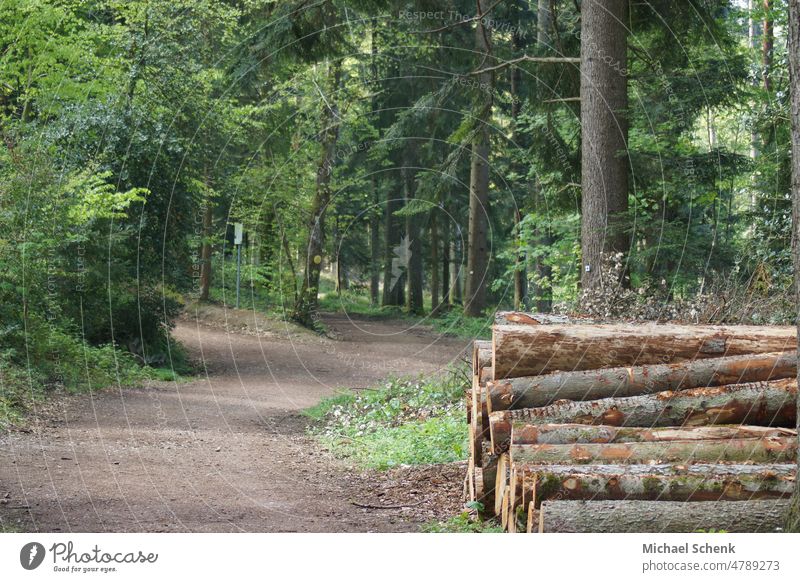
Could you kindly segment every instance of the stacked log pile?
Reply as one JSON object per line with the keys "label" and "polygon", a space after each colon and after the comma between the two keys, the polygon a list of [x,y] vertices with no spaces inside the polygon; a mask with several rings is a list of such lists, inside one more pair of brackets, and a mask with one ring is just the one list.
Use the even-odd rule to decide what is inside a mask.
{"label": "stacked log pile", "polygon": [[549,532],[616,531],[645,532],[721,529],[728,531],[773,531],[780,527],[794,485],[798,444],[796,426],[797,380],[796,331],[794,327],[673,325],[669,324],[605,324],[556,316],[507,312],[497,314],[491,341],[475,341],[473,352],[473,382],[466,395],[471,450],[465,487],[467,497],[489,514],[494,513],[508,531]]}

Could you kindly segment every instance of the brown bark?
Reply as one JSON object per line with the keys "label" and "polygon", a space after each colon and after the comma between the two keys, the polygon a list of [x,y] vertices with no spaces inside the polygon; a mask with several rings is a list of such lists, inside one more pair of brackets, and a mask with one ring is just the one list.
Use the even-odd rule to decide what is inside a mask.
{"label": "brown bark", "polygon": [[528,313],[517,311],[499,311],[495,313],[494,325],[562,325],[572,323],[592,323],[592,320],[576,320],[567,316],[545,313]]}
{"label": "brown bark", "polygon": [[688,533],[700,530],[739,533],[777,532],[781,530],[789,507],[789,501],[780,499],[739,501],[711,501],[692,503],[661,501],[545,501],[535,517],[531,518],[541,533]]}
{"label": "brown bark", "polygon": [[559,399],[582,400],[593,400],[608,397],[626,397],[663,391],[790,378],[797,374],[797,355],[790,352],[775,353],[696,360],[671,364],[658,364],[646,366],[609,368],[571,372],[559,372],[545,375],[514,378],[488,383],[489,411],[546,406]]}
{"label": "brown bark", "polygon": [[[424,309],[423,302],[423,272],[421,231],[419,223],[421,214],[410,214],[405,217],[405,229],[409,250],[407,270],[407,281],[408,287],[406,305],[408,312],[417,315],[422,314]],[[406,204],[416,197],[416,173],[413,167],[416,163],[411,155],[407,166],[402,171]]]}
{"label": "brown bark", "polygon": [[717,439],[761,439],[775,437],[795,437],[797,433],[792,429],[784,428],[738,425],[716,425],[680,428],[676,427],[650,428],[632,427],[619,427],[604,425],[563,424],[541,425],[528,424],[524,422],[514,422],[511,427],[510,443],[515,445],[536,444],[610,443],[668,442],[673,441],[701,441]]}
{"label": "brown bark", "polygon": [[637,464],[658,462],[665,463],[693,463],[746,462],[760,464],[793,462],[797,452],[797,440],[793,437],[770,437],[758,439],[731,439],[620,443],[540,444],[512,444],[508,452],[512,462],[531,464]]}
{"label": "brown bark", "polygon": [[211,244],[212,228],[212,208],[210,200],[206,199],[203,217],[203,239],[201,245],[201,250],[200,293],[199,297],[200,301],[208,301],[209,297],[211,283],[212,257],[212,248]]}
{"label": "brown bark", "polygon": [[[794,271],[794,281],[795,301],[799,334],[800,332],[800,0],[789,0],[788,33],[788,51],[790,90],[791,152],[792,218],[793,229],[792,244],[792,252]],[[792,500],[792,504],[787,523],[787,531],[794,532],[800,532],[800,482],[797,482]],[[800,428],[800,402],[797,403],[797,428]]]}
{"label": "brown bark", "polygon": [[313,326],[317,308],[319,284],[324,251],[325,233],[325,217],[331,198],[330,182],[335,160],[335,150],[338,139],[340,126],[338,107],[334,97],[339,85],[341,74],[341,63],[337,61],[328,65],[329,69],[328,99],[322,101],[322,111],[320,120],[321,130],[322,154],[319,162],[316,180],[316,188],[312,202],[310,219],[308,225],[308,241],[306,249],[306,267],[301,290],[291,318],[305,326]]}
{"label": "brown bark", "polygon": [[441,291],[442,295],[441,302],[441,309],[446,310],[451,304],[451,290],[450,267],[450,216],[444,213],[443,217],[441,242],[442,241],[441,281]]}
{"label": "brown bark", "polygon": [[[472,145],[470,176],[470,193],[466,284],[464,296],[464,313],[468,316],[479,316],[486,307],[486,292],[488,280],[489,250],[488,216],[489,206],[489,160],[490,146],[489,123],[491,118],[493,99],[494,76],[492,72],[484,72],[477,76],[481,89],[477,105],[476,120],[477,126]],[[477,0],[477,23],[475,31],[475,50],[479,60],[478,66],[483,69],[491,57],[491,28],[484,25],[483,15],[486,13],[491,0]]]}
{"label": "brown bark", "polygon": [[438,225],[438,217],[435,207],[430,214],[430,225],[429,229],[430,235],[430,249],[431,277],[430,281],[431,293],[431,315],[437,315],[441,307],[440,301],[439,260],[439,247],[440,243]]}
{"label": "brown bark", "polygon": [[581,153],[582,214],[581,237],[582,257],[581,282],[584,290],[594,289],[611,282],[601,282],[601,265],[604,253],[625,251],[627,239],[621,227],[621,217],[627,210],[628,173],[626,148],[628,129],[626,110],[628,105],[627,92],[627,0],[586,0],[581,5]]}
{"label": "brown bark", "polygon": [[495,325],[493,329],[493,352],[495,379],[536,375],[560,370],[573,371],[615,366],[629,366],[659,364],[717,357],[792,350],[796,348],[796,329],[792,327],[726,326],[685,326],[665,324],[569,325],[534,325]]}
{"label": "brown bark", "polygon": [[541,466],[516,464],[518,480],[527,474],[537,474],[535,497],[538,506],[547,499],[636,500],[691,501],[719,501],[723,500],[740,501],[788,497],[793,489],[797,466],[793,464],[750,465],[707,464],[687,465],[559,465]]}
{"label": "brown bark", "polygon": [[771,6],[771,0],[763,0],[763,4],[765,15],[763,24],[762,47],[762,74],[764,89],[768,92],[772,91],[771,73],[774,44],[773,21]]}
{"label": "brown bark", "polygon": [[794,379],[742,384],[711,388],[698,388],[676,392],[668,392],[623,398],[608,398],[589,402],[558,401],[546,407],[494,412],[489,416],[494,422],[504,419],[510,422],[525,422],[529,424],[562,424],[566,423],[636,427],[699,426],[718,424],[750,424],[762,426],[795,426],[797,384]]}

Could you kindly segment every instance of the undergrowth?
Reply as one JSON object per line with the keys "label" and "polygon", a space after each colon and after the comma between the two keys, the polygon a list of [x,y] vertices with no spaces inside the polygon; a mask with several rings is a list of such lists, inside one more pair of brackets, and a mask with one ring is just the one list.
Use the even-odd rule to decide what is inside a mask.
{"label": "undergrowth", "polygon": [[183,381],[182,373],[190,372],[182,350],[178,344],[173,344],[172,348],[176,369],[144,366],[129,352],[107,345],[95,347],[58,330],[51,330],[46,342],[41,342],[31,348],[27,356],[12,349],[0,352],[0,427],[24,422],[25,415],[35,403],[44,401],[48,396],[57,393],[73,394],[87,392],[115,385],[131,385],[150,380]]}
{"label": "undergrowth", "polygon": [[442,522],[437,521],[431,522],[422,525],[420,530],[424,533],[504,533],[502,527],[495,520],[485,520],[479,517],[481,516],[465,511]]}
{"label": "undergrowth", "polygon": [[310,430],[335,456],[348,459],[361,467],[383,470],[400,465],[443,463],[466,459],[467,453],[467,433],[463,409],[463,388],[466,377],[462,370],[452,370],[446,374],[431,378],[391,378],[378,388],[356,392],[347,392],[327,399],[305,412],[317,422]]}

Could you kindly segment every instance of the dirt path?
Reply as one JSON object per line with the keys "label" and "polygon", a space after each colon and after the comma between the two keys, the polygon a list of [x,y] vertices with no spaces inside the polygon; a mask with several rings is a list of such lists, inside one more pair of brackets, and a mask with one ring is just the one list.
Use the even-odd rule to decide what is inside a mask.
{"label": "dirt path", "polygon": [[[298,412],[343,387],[368,387],[391,374],[431,373],[443,368],[463,351],[467,341],[442,338],[421,327],[409,328],[408,322],[353,320],[343,316],[328,316],[324,321],[338,339],[332,340],[278,328],[261,334],[235,333],[192,320],[179,324],[174,334],[205,366],[208,376],[190,383],[159,383],[151,387],[114,390],[60,400],[55,410],[34,421],[31,433],[15,431],[0,436],[0,519],[18,529],[47,531],[407,531],[436,512],[422,503],[433,485],[457,497],[457,472],[454,468],[401,470],[381,475],[353,473],[321,451],[305,435],[306,419]],[[382,499],[396,500],[399,493],[409,508],[369,510],[352,504],[390,505]],[[426,479],[428,489],[418,491],[409,480]]]}

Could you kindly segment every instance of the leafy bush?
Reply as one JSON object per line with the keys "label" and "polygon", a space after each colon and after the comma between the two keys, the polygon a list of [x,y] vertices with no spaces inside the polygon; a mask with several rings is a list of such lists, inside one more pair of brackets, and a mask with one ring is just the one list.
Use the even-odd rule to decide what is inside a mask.
{"label": "leafy bush", "polygon": [[441,377],[430,379],[389,379],[378,389],[342,394],[326,400],[305,413],[319,422],[310,431],[337,456],[353,460],[359,466],[383,470],[402,464],[444,463],[464,459],[467,455],[467,431],[463,415],[463,387],[466,376],[461,372],[454,370]]}

